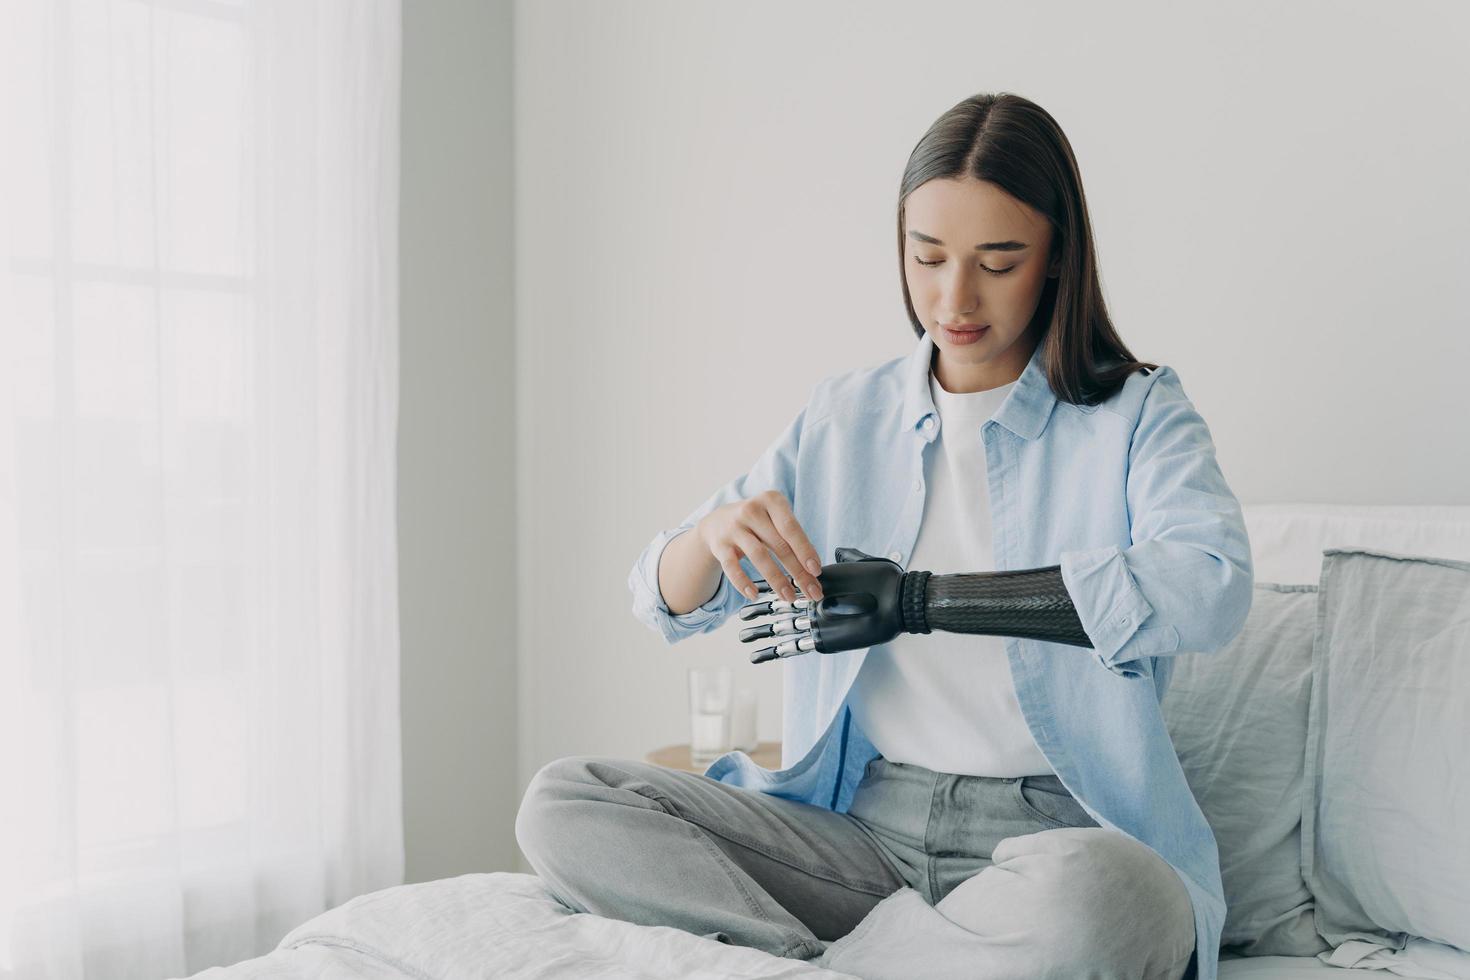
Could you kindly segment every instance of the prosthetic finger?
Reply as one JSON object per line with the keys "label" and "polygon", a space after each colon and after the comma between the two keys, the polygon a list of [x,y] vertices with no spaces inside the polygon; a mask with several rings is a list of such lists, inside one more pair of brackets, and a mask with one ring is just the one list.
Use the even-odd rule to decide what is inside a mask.
{"label": "prosthetic finger", "polygon": [[[745,622],[760,616],[776,614],[769,622],[742,630],[740,636],[742,643],[777,636],[785,638],[784,642],[756,651],[751,657],[752,663],[761,663],[769,660],[810,652],[816,649],[816,642],[810,631],[814,622],[814,601],[806,597],[799,586],[794,586],[798,598],[790,602],[780,599],[764,601],[755,600],[743,607],[738,615]],[[772,594],[774,590],[766,580],[756,580],[755,584],[759,594]]]}
{"label": "prosthetic finger", "polygon": [[756,651],[751,658],[751,663],[762,663],[775,659],[789,657],[813,651],[816,645],[815,639],[808,635]]}
{"label": "prosthetic finger", "polygon": [[[741,634],[742,643],[779,635],[789,635],[809,631],[813,624],[813,615],[798,609],[787,614],[774,617],[764,624],[743,630]],[[752,612],[747,619],[759,613]]]}
{"label": "prosthetic finger", "polygon": [[762,578],[754,581],[758,595],[773,596],[766,600],[753,600],[740,610],[739,615],[742,620],[749,620],[755,616],[771,613],[789,613],[801,610],[810,610],[815,608],[816,602],[808,597],[799,585],[792,583],[796,597],[793,602],[774,597],[774,588]]}

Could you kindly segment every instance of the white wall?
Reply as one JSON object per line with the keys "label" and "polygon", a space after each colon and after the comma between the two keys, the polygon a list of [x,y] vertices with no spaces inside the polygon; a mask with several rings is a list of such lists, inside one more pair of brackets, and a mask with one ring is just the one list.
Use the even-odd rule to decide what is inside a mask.
{"label": "white wall", "polygon": [[[1106,293],[1122,336],[1140,358],[1173,366],[1211,427],[1227,477],[1243,501],[1470,503],[1470,427],[1462,398],[1470,341],[1464,302],[1470,264],[1468,7],[1441,3],[1177,4],[526,2],[515,3],[515,330],[519,743],[517,798],[538,766],[565,754],[633,757],[686,736],[684,667],[725,662],[761,694],[761,737],[779,738],[779,672],[750,665],[735,623],[671,648],[632,617],[625,577],[642,547],[750,464],[796,412],[821,376],[906,354],[914,342],[899,293],[894,218],[898,180],[912,146],[937,115],[976,91],[1011,90],[1041,103],[1061,122],[1077,153],[1094,221]],[[508,341],[473,365],[488,384],[500,378]]]}
{"label": "white wall", "polygon": [[512,30],[510,0],[412,0],[403,5],[401,208],[400,226],[401,356],[398,495],[402,680],[401,685],[406,881],[512,868],[518,858],[512,825],[519,800],[516,765],[514,475],[506,463],[514,457],[514,361],[511,135]]}

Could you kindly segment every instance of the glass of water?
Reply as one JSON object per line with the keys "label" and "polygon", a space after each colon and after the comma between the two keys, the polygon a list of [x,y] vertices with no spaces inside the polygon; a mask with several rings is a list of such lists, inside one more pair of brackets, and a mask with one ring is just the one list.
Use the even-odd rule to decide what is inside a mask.
{"label": "glass of water", "polygon": [[691,760],[694,765],[706,766],[720,756],[732,750],[731,737],[731,723],[733,712],[733,697],[732,674],[729,666],[689,668],[689,681],[691,725]]}

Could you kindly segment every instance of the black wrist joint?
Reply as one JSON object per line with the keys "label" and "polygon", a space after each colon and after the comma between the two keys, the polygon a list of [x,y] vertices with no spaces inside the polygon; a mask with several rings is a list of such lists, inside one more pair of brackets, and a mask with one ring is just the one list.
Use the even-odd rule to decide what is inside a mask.
{"label": "black wrist joint", "polygon": [[927,620],[926,609],[927,584],[932,572],[920,570],[907,572],[903,575],[901,585],[901,609],[903,628],[906,633],[925,634],[932,632]]}

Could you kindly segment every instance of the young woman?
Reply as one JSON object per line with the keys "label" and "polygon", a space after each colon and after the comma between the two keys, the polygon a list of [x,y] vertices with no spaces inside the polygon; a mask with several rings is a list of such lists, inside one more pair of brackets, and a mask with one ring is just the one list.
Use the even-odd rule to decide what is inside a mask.
{"label": "young woman", "polygon": [[1056,568],[1090,647],[1012,636],[905,633],[868,649],[784,657],[783,769],[771,772],[733,751],[699,775],[611,757],[564,757],[540,769],[528,788],[515,825],[521,848],[551,890],[571,908],[645,924],[660,924],[869,977],[1215,979],[1225,909],[1215,839],[1188,787],[1159,710],[1177,654],[1218,652],[1242,629],[1250,605],[1254,572],[1240,507],[1219,470],[1210,433],[1171,368],[1136,361],[1116,333],[1104,306],[1081,179],[1067,139],[1047,111],[1013,94],[969,97],[939,118],[911,153],[897,206],[901,284],[917,344],[908,356],[821,380],[802,411],[755,465],[646,547],[628,577],[636,615],[670,642],[717,627],[767,583],[784,610],[822,601],[823,568],[844,547],[938,574]]}

